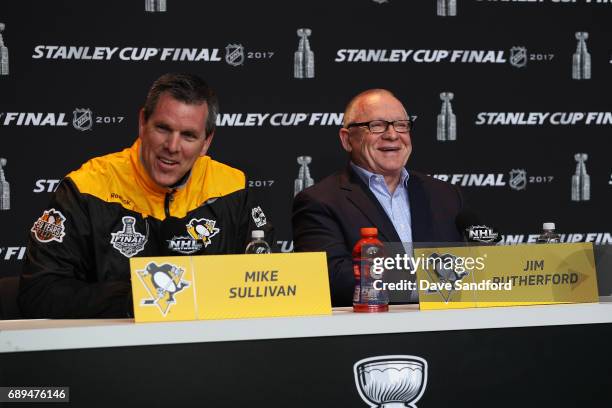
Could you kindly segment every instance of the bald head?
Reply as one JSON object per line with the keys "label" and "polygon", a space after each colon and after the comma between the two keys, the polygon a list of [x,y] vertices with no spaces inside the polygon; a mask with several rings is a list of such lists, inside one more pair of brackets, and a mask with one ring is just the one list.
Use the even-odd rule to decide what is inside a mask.
{"label": "bald head", "polygon": [[[352,99],[347,106],[344,118],[344,125],[339,131],[340,142],[354,164],[375,174],[383,175],[390,192],[394,191],[399,182],[401,174],[412,151],[409,129],[400,126],[398,131],[395,126],[395,122],[401,122],[405,125],[409,118],[403,105],[391,92],[383,89],[371,89],[359,94]],[[378,127],[374,132],[369,126],[372,121],[381,121],[386,122],[386,129]]]}
{"label": "bald head", "polygon": [[362,121],[359,119],[368,116],[372,106],[378,105],[382,102],[390,100],[394,100],[401,105],[401,102],[397,99],[393,93],[385,89],[369,89],[358,94],[350,100],[345,109],[343,121],[344,128],[350,123]]}

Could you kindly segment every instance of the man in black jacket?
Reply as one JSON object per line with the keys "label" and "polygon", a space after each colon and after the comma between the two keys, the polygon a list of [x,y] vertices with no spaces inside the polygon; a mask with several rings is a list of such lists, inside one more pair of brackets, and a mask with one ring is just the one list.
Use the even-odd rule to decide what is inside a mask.
{"label": "man in black jacket", "polygon": [[384,242],[457,242],[462,240],[454,219],[463,207],[462,196],[456,187],[422,174],[404,169],[412,150],[410,133],[413,121],[408,115],[403,105],[391,92],[381,89],[372,89],[359,94],[350,101],[345,111],[343,125],[339,133],[341,144],[349,154],[350,162],[346,168],[324,179],[296,196],[293,208],[293,238],[296,251],[326,251],[333,306],[348,306],[352,304],[352,297],[355,284],[352,269],[352,248],[360,238],[360,227],[378,227],[379,239]]}
{"label": "man in black jacket", "polygon": [[154,83],[140,112],[138,138],[132,146],[120,152],[94,158],[66,176],[51,199],[49,206],[33,224],[20,285],[19,304],[24,316],[31,318],[127,317],[132,311],[129,257],[138,256],[192,255],[243,253],[252,229],[263,229],[269,239],[271,227],[260,207],[253,204],[245,187],[245,176],[241,171],[215,161],[206,155],[214,135],[218,104],[214,91],[199,77],[183,74],[165,74]]}

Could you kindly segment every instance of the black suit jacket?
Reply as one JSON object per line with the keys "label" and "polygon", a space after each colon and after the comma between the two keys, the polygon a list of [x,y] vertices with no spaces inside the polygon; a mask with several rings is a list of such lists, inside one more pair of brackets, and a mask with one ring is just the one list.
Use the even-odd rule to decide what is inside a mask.
{"label": "black suit jacket", "polygon": [[[353,170],[349,167],[326,178],[298,194],[294,199],[292,220],[294,247],[297,252],[316,251],[325,251],[327,255],[331,294],[333,306],[348,306],[352,304],[354,281],[352,270],[352,248],[360,238],[360,227],[378,227],[378,238],[384,242],[397,242],[401,241],[391,221],[374,195]],[[463,206],[463,200],[459,189],[453,185],[410,170],[407,185],[410,206],[413,242],[458,242],[463,240],[456,226],[455,218]]]}

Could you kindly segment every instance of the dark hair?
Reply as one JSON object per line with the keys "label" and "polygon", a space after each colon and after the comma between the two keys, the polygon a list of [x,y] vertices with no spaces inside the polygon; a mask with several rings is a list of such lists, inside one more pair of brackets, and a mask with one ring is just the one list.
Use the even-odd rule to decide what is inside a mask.
{"label": "dark hair", "polygon": [[219,107],[217,96],[214,90],[209,87],[205,81],[196,75],[180,73],[167,73],[158,78],[153,84],[149,91],[144,105],[143,112],[145,121],[147,121],[154,111],[161,94],[167,92],[174,98],[179,101],[189,104],[196,105],[207,103],[208,111],[208,115],[206,125],[206,136],[209,136],[214,130]]}

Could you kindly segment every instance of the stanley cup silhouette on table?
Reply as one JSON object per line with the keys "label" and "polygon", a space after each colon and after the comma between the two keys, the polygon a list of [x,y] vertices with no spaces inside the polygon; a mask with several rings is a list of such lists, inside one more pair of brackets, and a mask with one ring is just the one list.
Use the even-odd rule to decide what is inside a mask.
{"label": "stanley cup silhouette on table", "polygon": [[457,5],[456,4],[456,0],[437,0],[437,15],[440,16],[456,16]]}
{"label": "stanley cup silhouette on table", "polygon": [[416,404],[422,396],[427,386],[427,362],[423,358],[409,355],[389,355],[366,358],[355,363],[353,370],[357,389],[360,396],[370,407],[383,408],[401,407],[405,408],[409,407],[416,408]]}
{"label": "stanley cup silhouette on table", "polygon": [[452,110],[452,106],[450,102],[453,98],[454,94],[450,92],[440,93],[440,99],[443,101],[440,113],[437,118],[437,141],[452,141],[456,140],[456,117]]}
{"label": "stanley cup silhouette on table", "polygon": [[585,163],[588,158],[588,155],[584,153],[579,153],[574,155],[575,160],[577,161],[575,173],[572,177],[572,186],[571,191],[572,201],[590,201],[590,177],[587,173]]}
{"label": "stanley cup silhouette on table", "polygon": [[311,163],[312,159],[310,156],[297,156],[297,162],[300,166],[298,176],[295,180],[294,185],[294,196],[306,188],[312,186],[314,182],[313,178],[310,177],[310,173],[308,165]]}
{"label": "stanley cup silhouette on table", "polygon": [[573,55],[572,72],[572,78],[575,80],[591,79],[591,56],[588,52],[586,42],[589,36],[588,32],[576,32],[575,36],[578,41],[576,51]]}
{"label": "stanley cup silhouette on table", "polygon": [[145,0],[145,11],[150,12],[163,12],[167,11],[166,4],[166,0]]}
{"label": "stanley cup silhouette on table", "polygon": [[2,33],[5,28],[5,24],[0,22],[0,75],[9,75],[9,59],[8,48],[4,44]]}
{"label": "stanley cup silhouette on table", "polygon": [[0,158],[0,210],[10,210],[10,184],[6,181],[3,167],[7,165],[7,160],[4,158]]}
{"label": "stanley cup silhouette on table", "polygon": [[294,54],[294,78],[304,79],[305,78],[314,78],[315,74],[314,61],[314,54],[311,50],[308,38],[311,34],[311,30],[307,28],[301,28],[297,30],[297,34],[300,38],[298,49]]}

